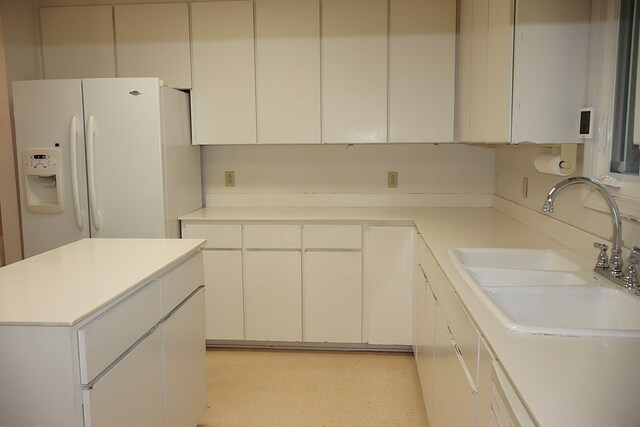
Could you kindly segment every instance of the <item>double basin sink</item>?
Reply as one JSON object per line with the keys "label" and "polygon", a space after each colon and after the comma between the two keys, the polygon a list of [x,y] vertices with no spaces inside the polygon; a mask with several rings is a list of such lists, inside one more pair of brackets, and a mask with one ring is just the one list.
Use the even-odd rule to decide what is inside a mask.
{"label": "double basin sink", "polygon": [[450,250],[450,256],[460,274],[500,321],[510,330],[523,333],[550,335],[594,337],[623,337],[640,338],[640,298],[616,286],[595,278],[593,272],[570,253],[554,250],[536,249],[459,248]]}

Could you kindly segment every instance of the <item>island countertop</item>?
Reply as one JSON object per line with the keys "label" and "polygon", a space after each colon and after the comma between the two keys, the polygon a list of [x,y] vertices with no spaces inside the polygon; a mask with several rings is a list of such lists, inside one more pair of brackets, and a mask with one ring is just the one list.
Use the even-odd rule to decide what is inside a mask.
{"label": "island countertop", "polygon": [[196,239],[94,239],[81,240],[0,268],[0,326],[14,325],[73,326],[159,274],[204,246],[205,240]]}

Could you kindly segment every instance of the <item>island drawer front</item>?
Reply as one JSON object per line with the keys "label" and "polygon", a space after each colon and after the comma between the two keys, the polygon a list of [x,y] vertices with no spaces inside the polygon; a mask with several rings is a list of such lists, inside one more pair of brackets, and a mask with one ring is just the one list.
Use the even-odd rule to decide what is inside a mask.
{"label": "island drawer front", "polygon": [[244,245],[246,249],[301,249],[301,225],[245,225],[244,230]]}
{"label": "island drawer front", "polygon": [[242,226],[238,224],[234,224],[188,223],[185,226],[184,238],[198,238],[207,239],[207,248],[214,249],[242,249]]}
{"label": "island drawer front", "polygon": [[362,249],[362,227],[359,225],[305,225],[303,229],[303,239],[305,248],[310,249]]}
{"label": "island drawer front", "polygon": [[87,384],[112,363],[141,337],[157,324],[161,317],[161,292],[158,280],[153,282],[126,299],[78,330],[78,339],[80,366],[80,379],[82,384]]}
{"label": "island drawer front", "polygon": [[204,283],[203,262],[203,257],[202,252],[198,252],[197,254],[166,274],[160,279],[162,291],[162,316],[164,317],[169,313],[191,294],[196,289]]}

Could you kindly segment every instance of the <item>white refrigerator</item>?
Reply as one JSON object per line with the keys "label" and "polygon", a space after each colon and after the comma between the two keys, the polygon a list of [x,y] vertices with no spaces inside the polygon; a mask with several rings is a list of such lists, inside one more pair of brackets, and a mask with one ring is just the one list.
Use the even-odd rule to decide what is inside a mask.
{"label": "white refrigerator", "polygon": [[14,117],[20,192],[24,255],[28,257],[85,237],[178,238],[180,231],[177,217],[202,207],[200,147],[191,145],[189,94],[165,87],[158,78],[108,78],[102,79],[47,80],[13,82]]}

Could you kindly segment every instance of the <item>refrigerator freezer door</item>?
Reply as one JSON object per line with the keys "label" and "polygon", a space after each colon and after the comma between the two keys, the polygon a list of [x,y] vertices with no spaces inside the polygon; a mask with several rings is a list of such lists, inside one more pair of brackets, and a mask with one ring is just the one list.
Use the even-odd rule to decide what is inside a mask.
{"label": "refrigerator freezer door", "polygon": [[165,237],[165,210],[163,172],[162,136],[159,80],[154,78],[119,78],[115,79],[83,79],[83,84],[85,126],[88,130],[88,119],[93,116],[92,123],[93,141],[92,158],[87,160],[92,166],[92,175],[88,181],[94,183],[95,191],[91,191],[90,197],[95,204],[91,209],[99,215],[99,230],[92,215],[91,237],[125,237],[142,238]]}
{"label": "refrigerator freezer door", "polygon": [[[25,166],[22,161],[18,162],[24,254],[27,257],[52,249],[85,237],[90,237],[87,221],[81,222],[77,220],[78,216],[87,217],[87,200],[83,120],[78,120],[77,135],[73,131],[73,117],[82,118],[82,89],[80,80],[16,81],[13,86],[15,124],[18,158],[22,159],[22,151],[36,148],[59,149],[61,162],[57,185],[61,186],[61,193],[63,211],[58,213],[40,213],[30,212],[26,207]],[[78,198],[74,201],[72,188],[78,188]],[[74,135],[76,139],[76,153],[71,152]],[[74,206],[78,207],[77,215]]]}

